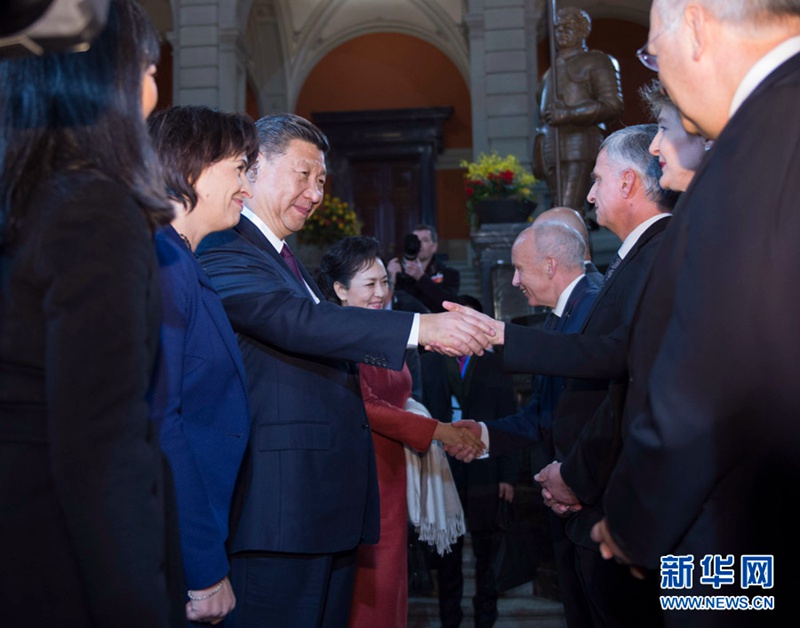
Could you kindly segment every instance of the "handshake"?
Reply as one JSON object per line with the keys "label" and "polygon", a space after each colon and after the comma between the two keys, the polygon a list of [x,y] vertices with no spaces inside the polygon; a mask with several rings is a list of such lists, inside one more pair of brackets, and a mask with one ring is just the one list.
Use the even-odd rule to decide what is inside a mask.
{"label": "handshake", "polygon": [[449,424],[456,433],[460,433],[461,437],[458,441],[451,443],[444,443],[445,451],[451,456],[460,461],[469,462],[486,454],[485,446],[481,438],[482,430],[480,424],[472,420],[461,420],[451,424]]}
{"label": "handshake", "polygon": [[482,355],[484,351],[495,345],[504,344],[504,323],[463,305],[445,301],[443,305],[447,312],[432,314],[420,314],[419,344],[430,350],[451,356],[470,355]]}

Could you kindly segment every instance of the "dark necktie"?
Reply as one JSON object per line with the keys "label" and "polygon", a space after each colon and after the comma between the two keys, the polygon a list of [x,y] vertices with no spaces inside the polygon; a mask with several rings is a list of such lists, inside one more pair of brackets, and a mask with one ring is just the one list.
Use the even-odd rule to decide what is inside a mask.
{"label": "dark necktie", "polygon": [[617,253],[606,270],[604,277],[604,283],[608,281],[617,268],[621,262],[622,258]]}
{"label": "dark necktie", "polygon": [[295,257],[286,243],[284,243],[283,247],[280,253],[281,256],[292,271],[301,283],[305,284],[305,282],[300,271],[299,266]]}
{"label": "dark necktie", "polygon": [[470,356],[460,356],[456,359],[458,360],[459,369],[462,379],[464,378],[465,374],[466,366]]}
{"label": "dark necktie", "polygon": [[556,328],[560,319],[561,318],[552,311],[547,314],[542,328],[546,331],[554,331]]}

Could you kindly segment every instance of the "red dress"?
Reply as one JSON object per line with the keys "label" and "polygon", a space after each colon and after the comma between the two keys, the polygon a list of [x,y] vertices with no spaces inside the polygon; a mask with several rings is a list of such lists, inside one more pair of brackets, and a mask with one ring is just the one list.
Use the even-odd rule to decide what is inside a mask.
{"label": "red dress", "polygon": [[411,392],[411,376],[406,366],[399,372],[361,364],[359,368],[362,393],[373,435],[380,495],[380,542],[375,545],[362,545],[358,547],[357,566],[349,626],[361,628],[405,628],[407,624],[407,520],[405,444],[423,452],[429,447],[438,421],[402,410]]}

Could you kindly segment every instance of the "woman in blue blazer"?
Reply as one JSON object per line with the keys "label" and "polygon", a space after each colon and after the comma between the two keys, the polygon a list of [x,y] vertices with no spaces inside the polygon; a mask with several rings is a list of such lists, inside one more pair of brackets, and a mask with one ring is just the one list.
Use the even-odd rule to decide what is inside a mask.
{"label": "woman in blue blazer", "polygon": [[174,107],[154,114],[149,120],[150,134],[163,165],[167,189],[176,212],[171,224],[156,234],[163,310],[160,351],[151,397],[152,415],[160,430],[161,444],[172,465],[177,495],[184,568],[187,586],[186,615],[191,622],[219,623],[236,603],[228,578],[229,567],[225,546],[233,487],[246,447],[249,430],[249,417],[244,368],[235,336],[217,294],[193,253],[205,235],[237,225],[244,198],[251,197],[245,173],[259,151],[253,121],[242,115],[221,113],[205,107]]}

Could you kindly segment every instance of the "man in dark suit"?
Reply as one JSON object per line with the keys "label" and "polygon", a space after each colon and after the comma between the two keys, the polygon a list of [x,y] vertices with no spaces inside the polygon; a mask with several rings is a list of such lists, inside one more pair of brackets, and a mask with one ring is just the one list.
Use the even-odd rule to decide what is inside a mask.
{"label": "man in dark suit", "polygon": [[[517,456],[511,454],[473,462],[468,465],[451,459],[450,465],[465,514],[475,560],[475,590],[473,598],[474,624],[477,628],[491,628],[498,616],[497,606],[498,592],[496,588],[493,567],[497,546],[495,538],[499,500],[513,501],[518,467]],[[424,382],[423,402],[433,417],[446,422],[465,420],[494,420],[508,415],[518,410],[512,377],[502,373],[502,358],[497,350],[480,356],[454,358],[427,351],[421,357]],[[463,540],[460,536],[449,552],[436,559],[440,616],[443,628],[458,627],[462,619],[461,603],[463,594],[462,550]],[[480,301],[469,295],[459,295],[458,302],[480,312],[484,311]]]}
{"label": "man in dark suit", "polygon": [[[567,370],[562,394],[553,421],[554,462],[536,476],[540,482],[548,475],[562,475],[584,507],[566,524],[554,525],[557,567],[563,582],[579,583],[579,589],[568,588],[565,599],[570,627],[598,625],[621,626],[658,625],[659,617],[655,592],[634,580],[624,568],[602,560],[596,544],[589,538],[591,527],[603,515],[597,506],[607,474],[597,472],[613,464],[614,442],[609,442],[595,451],[595,460],[576,453],[575,445],[586,426],[594,421],[596,416],[614,412],[613,398],[609,397],[609,386],[621,384],[604,378],[580,379]],[[650,155],[648,148],[657,130],[656,125],[638,125],[615,132],[603,142],[593,172],[595,181],[587,199],[595,205],[598,221],[618,236],[623,243],[608,270],[600,294],[580,329],[580,334],[588,336],[603,335],[629,323],[644,286],[667,223],[674,196],[663,191],[657,183],[661,175],[657,160]],[[570,350],[576,338],[560,338],[563,348],[553,351],[542,348],[551,338],[539,331],[507,325],[505,329],[506,347],[505,368],[516,371],[552,372],[552,362],[564,362],[566,353],[577,366],[582,360],[580,353]],[[490,428],[491,448],[513,446],[520,432],[495,435]],[[590,616],[570,616],[569,605],[590,610]]]}
{"label": "man in dark suit", "polygon": [[438,233],[432,225],[421,224],[414,227],[413,234],[419,241],[419,251],[416,258],[393,258],[387,266],[388,272],[395,277],[395,290],[407,293],[420,301],[433,312],[444,312],[442,301],[454,301],[459,293],[460,281],[459,271],[444,264],[437,255],[438,245]]}
{"label": "man in dark suit", "polygon": [[587,226],[585,221],[581,214],[574,209],[567,207],[555,207],[541,213],[536,219],[537,222],[544,221],[557,221],[568,225],[576,229],[584,239],[586,250],[584,261],[584,268],[587,278],[591,284],[601,288],[603,281],[603,275],[599,272],[592,259],[591,243]]}
{"label": "man in dark suit", "polygon": [[[514,285],[519,287],[527,297],[530,305],[544,305],[553,308],[544,322],[545,333],[573,334],[579,331],[600,290],[590,283],[584,272],[585,242],[580,233],[566,224],[543,214],[519,236],[512,249],[512,260],[515,266]],[[536,470],[553,458],[551,431],[553,427],[553,416],[563,389],[563,381],[560,377],[538,376],[533,378],[531,399],[520,412],[479,426],[471,421],[461,421],[459,425],[472,426],[477,434],[486,431],[483,437],[490,447],[492,456],[502,455],[521,447],[532,447],[531,466]],[[589,609],[580,595],[580,584],[572,571],[558,568],[559,586],[570,625],[584,625],[589,617]],[[555,519],[551,524],[556,558],[571,548],[563,532],[563,524]]]}
{"label": "man in dark suit", "polygon": [[[429,313],[430,309],[417,299],[406,292],[396,290],[396,272],[388,271],[388,285],[389,295],[386,301],[386,309],[397,311],[424,313]],[[410,372],[412,379],[412,397],[418,401],[422,402],[422,379],[420,353],[417,347],[412,347],[406,350],[405,362]]]}
{"label": "man in dark suit", "polygon": [[377,482],[372,439],[361,395],[356,361],[400,370],[407,346],[426,345],[454,348],[455,352],[481,351],[486,342],[481,331],[463,319],[447,320],[444,314],[416,314],[341,307],[324,301],[314,281],[290,251],[284,240],[300,229],[322,199],[328,141],[314,125],[297,115],[270,115],[257,122],[261,154],[249,173],[253,195],[237,228],[208,236],[199,249],[202,263],[220,295],[239,342],[246,369],[252,419],[251,435],[234,496],[229,547],[232,554],[231,581],[238,605],[226,623],[236,627],[289,626],[344,626],[347,622],[353,583],[356,547],[361,542],[377,542],[379,528]]}
{"label": "man in dark suit", "polygon": [[[659,70],[659,78],[684,117],[684,125],[716,141],[680,202],[633,321],[628,360],[631,378],[623,419],[624,444],[604,499],[607,519],[596,525],[594,534],[605,553],[650,569],[662,568],[664,555],[685,556],[693,562],[694,574],[684,584],[691,589],[663,593],[744,596],[747,604],[756,595],[774,596],[774,610],[757,613],[742,611],[672,611],[665,616],[670,626],[785,626],[797,620],[791,597],[798,587],[795,499],[800,467],[800,398],[796,393],[796,368],[800,345],[796,325],[800,312],[795,282],[800,264],[797,162],[800,157],[800,118],[795,113],[800,99],[800,3],[729,1],[724,4],[700,0],[693,3],[654,1],[649,42],[640,58]],[[760,562],[763,569],[747,569],[745,556],[774,558]],[[730,569],[717,560],[701,563],[705,556],[721,556]]]}

